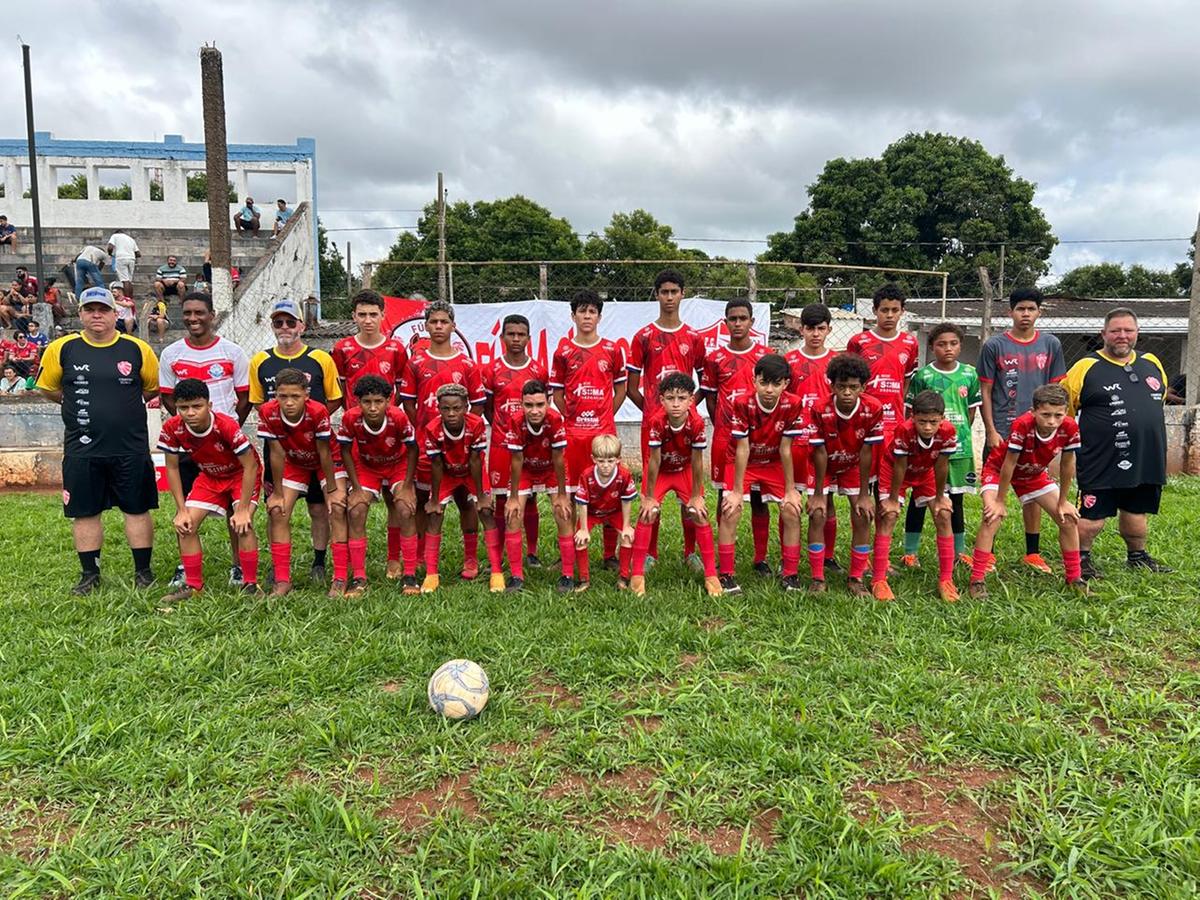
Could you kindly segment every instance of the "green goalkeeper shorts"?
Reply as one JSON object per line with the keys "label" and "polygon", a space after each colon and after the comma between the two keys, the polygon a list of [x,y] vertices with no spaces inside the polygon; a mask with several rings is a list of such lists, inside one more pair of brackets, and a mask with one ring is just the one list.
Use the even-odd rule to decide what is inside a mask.
{"label": "green goalkeeper shorts", "polygon": [[948,493],[975,493],[978,481],[973,458],[969,457],[950,459],[947,482]]}

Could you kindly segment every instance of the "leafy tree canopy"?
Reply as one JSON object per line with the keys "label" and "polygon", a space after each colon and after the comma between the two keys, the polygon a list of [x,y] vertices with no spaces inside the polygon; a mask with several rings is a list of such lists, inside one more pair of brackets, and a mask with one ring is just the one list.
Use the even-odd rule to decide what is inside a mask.
{"label": "leafy tree canopy", "polygon": [[1101,263],[1078,267],[1066,273],[1051,289],[1057,292],[1077,297],[1100,298],[1164,298],[1185,296],[1190,289],[1191,263],[1181,263],[1171,271],[1150,269],[1138,264],[1125,267],[1117,263]]}

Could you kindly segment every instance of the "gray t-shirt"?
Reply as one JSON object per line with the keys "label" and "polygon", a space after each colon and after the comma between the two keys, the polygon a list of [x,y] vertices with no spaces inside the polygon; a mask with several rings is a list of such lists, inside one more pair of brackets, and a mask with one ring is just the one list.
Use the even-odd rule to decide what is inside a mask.
{"label": "gray t-shirt", "polygon": [[1015,418],[1032,408],[1032,396],[1035,389],[1046,384],[1062,380],[1066,372],[1064,355],[1060,341],[1053,335],[1037,331],[1028,342],[1018,341],[1008,332],[991,336],[981,348],[977,368],[983,390],[990,395],[994,425],[1004,440],[1008,439]]}

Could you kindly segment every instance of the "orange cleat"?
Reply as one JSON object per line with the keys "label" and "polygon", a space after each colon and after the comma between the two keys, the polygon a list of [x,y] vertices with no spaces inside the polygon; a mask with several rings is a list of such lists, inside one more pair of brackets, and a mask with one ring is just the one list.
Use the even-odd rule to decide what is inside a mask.
{"label": "orange cleat", "polygon": [[872,595],[876,601],[885,602],[892,601],[896,599],[886,579],[874,582],[872,586]]}
{"label": "orange cleat", "polygon": [[973,568],[973,558],[971,554],[965,553],[961,553],[957,555],[957,563],[962,566],[969,568]]}
{"label": "orange cleat", "polygon": [[717,575],[710,577],[706,577],[704,582],[706,592],[708,596],[723,596],[724,590]]}
{"label": "orange cleat", "polygon": [[901,561],[902,568],[911,570],[921,568],[918,556],[914,554],[907,554],[902,556]]}
{"label": "orange cleat", "polygon": [[1053,574],[1053,570],[1043,557],[1038,553],[1024,555],[1023,560],[1024,564],[1044,574]]}
{"label": "orange cleat", "polygon": [[644,575],[633,575],[629,582],[631,592],[636,596],[641,597],[645,596],[646,591],[645,584],[645,579]]}
{"label": "orange cleat", "polygon": [[947,580],[939,583],[939,592],[942,600],[948,603],[955,603],[960,599],[960,595],[953,581]]}

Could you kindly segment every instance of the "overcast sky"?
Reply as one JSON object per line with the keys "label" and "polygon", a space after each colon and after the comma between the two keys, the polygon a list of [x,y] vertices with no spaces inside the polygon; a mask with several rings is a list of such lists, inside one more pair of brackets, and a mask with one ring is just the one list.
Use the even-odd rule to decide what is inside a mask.
{"label": "overcast sky", "polygon": [[[807,201],[806,190],[829,157],[874,155],[908,131],[937,130],[978,139],[1038,186],[1037,199],[1060,239],[1176,237],[1192,233],[1200,204],[1200,119],[1195,115],[1200,17],[1193,2],[896,3],[874,0],[844,3],[691,0],[676,3],[459,0],[451,3],[285,2],[263,0],[190,4],[119,0],[93,5],[53,1],[14,6],[4,20],[33,47],[37,127],[58,137],[153,140],[168,132],[202,140],[198,47],[210,39],[224,52],[229,140],[236,143],[317,139],[321,217],[329,228],[389,228],[332,234],[339,244],[350,238],[358,261],[386,252],[398,226],[416,223],[416,210],[433,197],[436,170],[445,171],[451,201],[527,194],[584,232],[604,227],[613,211],[645,207],[691,245],[728,256],[750,256],[765,245],[712,242],[716,238],[758,238],[788,227]],[[1099,259],[1169,266],[1185,257],[1186,244],[1065,244],[1053,256],[1055,272]],[[19,46],[11,40],[0,102],[0,133],[13,138],[24,135]]]}

